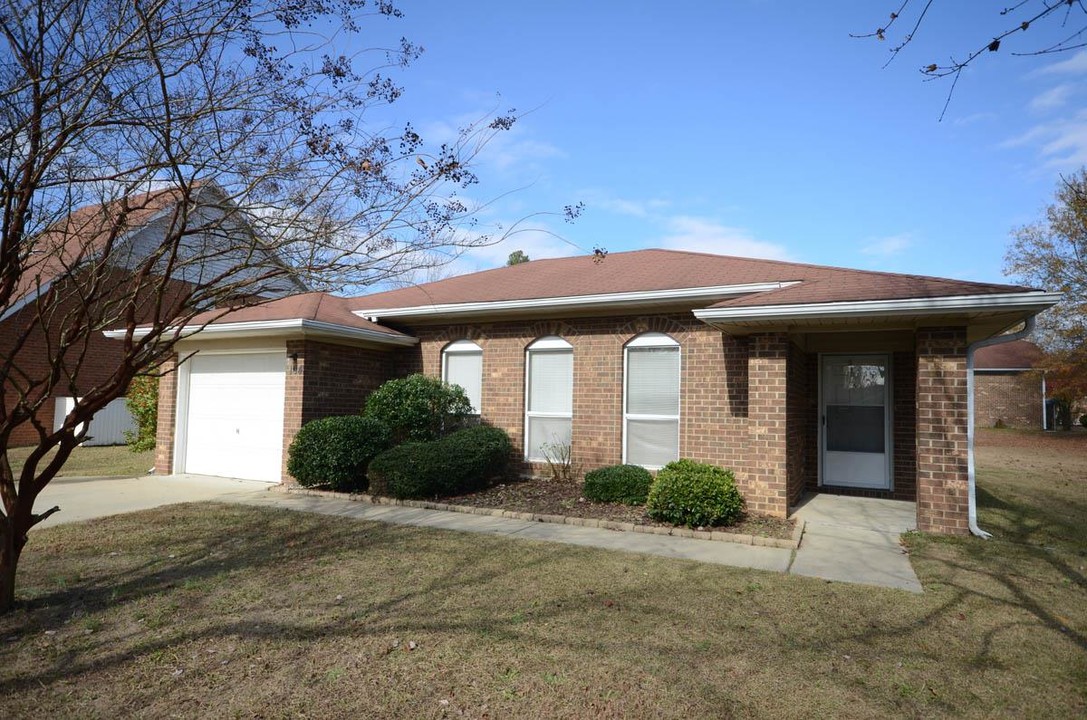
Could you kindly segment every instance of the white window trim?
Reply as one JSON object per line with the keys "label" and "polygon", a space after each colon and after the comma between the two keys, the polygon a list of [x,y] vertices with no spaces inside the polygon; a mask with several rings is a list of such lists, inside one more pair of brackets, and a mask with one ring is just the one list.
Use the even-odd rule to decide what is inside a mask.
{"label": "white window trim", "polygon": [[[624,465],[628,462],[628,441],[629,435],[628,420],[668,421],[676,423],[676,436],[677,460],[680,455],[680,429],[682,413],[682,372],[683,368],[682,347],[678,341],[665,333],[647,332],[636,336],[625,345],[623,351],[623,385],[622,410],[623,414],[622,457]],[[677,412],[675,416],[640,414],[631,414],[627,412],[629,372],[629,349],[634,348],[652,348],[650,347],[665,348],[675,347],[680,356],[677,366],[679,394]],[[642,466],[650,470],[659,470],[665,466]]]}
{"label": "white window trim", "polygon": [[473,407],[474,415],[481,415],[482,405],[482,358],[483,350],[478,344],[466,339],[462,339],[449,344],[442,351],[442,381],[449,384],[448,375],[448,364],[447,360],[449,355],[461,355],[476,354],[481,357],[480,378],[480,394],[479,403],[480,407]]}
{"label": "white window trim", "polygon": [[[526,348],[524,360],[525,376],[524,402],[525,414],[523,437],[524,452],[524,459],[528,462],[547,462],[547,457],[534,457],[530,455],[530,418],[542,418],[567,419],[571,421],[571,435],[572,433],[572,406],[570,413],[561,413],[538,411],[529,411],[530,401],[529,395],[531,386],[531,353],[569,353],[571,357],[571,367],[573,363],[573,346],[568,342],[557,336],[546,336],[535,341]],[[573,392],[573,380],[571,376],[571,397]]]}

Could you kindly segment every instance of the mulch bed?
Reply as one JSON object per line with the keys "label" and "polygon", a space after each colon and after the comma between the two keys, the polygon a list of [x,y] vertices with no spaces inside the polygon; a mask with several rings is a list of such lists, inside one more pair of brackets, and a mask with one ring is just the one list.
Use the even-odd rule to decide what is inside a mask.
{"label": "mulch bed", "polygon": [[[670,524],[657,522],[646,515],[644,506],[629,506],[624,504],[590,502],[581,493],[581,483],[548,479],[527,479],[497,485],[479,492],[444,498],[443,503],[541,514],[558,515],[671,528]],[[795,521],[755,515],[749,515],[735,525],[721,529],[736,533],[783,539],[791,539]]]}

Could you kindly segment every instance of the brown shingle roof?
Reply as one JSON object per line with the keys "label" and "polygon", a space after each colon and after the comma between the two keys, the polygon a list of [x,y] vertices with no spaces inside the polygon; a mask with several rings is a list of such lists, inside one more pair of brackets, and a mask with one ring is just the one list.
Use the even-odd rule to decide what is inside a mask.
{"label": "brown shingle roof", "polygon": [[222,311],[210,311],[199,315],[189,322],[188,326],[196,326],[210,321],[215,324],[250,322],[265,322],[295,319],[311,320],[378,332],[397,337],[406,337],[400,332],[369,321],[352,313],[349,299],[316,292],[290,296],[253,306],[237,308],[222,316]]}
{"label": "brown shingle roof", "polygon": [[975,369],[1029,369],[1035,367],[1036,363],[1042,359],[1043,351],[1034,343],[1024,340],[1020,340],[996,345],[978,349],[975,354]]}
{"label": "brown shingle roof", "polygon": [[364,310],[475,302],[492,302],[642,291],[653,291],[772,282],[800,282],[795,286],[723,300],[719,306],[762,305],[990,294],[1027,291],[1023,287],[820,266],[807,264],[657,249],[612,253],[601,262],[594,262],[593,255],[541,260],[459,276],[417,286],[354,298],[353,308]]}

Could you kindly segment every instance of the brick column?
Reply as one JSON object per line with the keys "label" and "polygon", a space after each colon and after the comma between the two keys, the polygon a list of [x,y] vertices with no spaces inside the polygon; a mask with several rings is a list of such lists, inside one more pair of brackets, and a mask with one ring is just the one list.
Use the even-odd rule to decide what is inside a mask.
{"label": "brick column", "polygon": [[303,410],[306,357],[306,340],[291,340],[286,342],[286,358],[283,419],[283,439],[281,481],[285,484],[294,484],[296,480],[288,474],[287,468],[288,450],[303,422]]}
{"label": "brick column", "polygon": [[922,531],[951,534],[968,534],[967,415],[966,333],[963,327],[921,328],[917,330],[917,527]]}
{"label": "brick column", "polygon": [[748,509],[754,512],[780,517],[787,516],[787,371],[789,343],[785,333],[762,333],[753,335],[750,340],[748,363],[748,382],[749,456],[747,464],[746,500]]}
{"label": "brick column", "polygon": [[156,475],[170,475],[173,471],[173,455],[176,426],[177,391],[177,354],[173,356],[161,364],[160,371],[164,373],[159,380],[157,408],[156,442],[154,471]]}

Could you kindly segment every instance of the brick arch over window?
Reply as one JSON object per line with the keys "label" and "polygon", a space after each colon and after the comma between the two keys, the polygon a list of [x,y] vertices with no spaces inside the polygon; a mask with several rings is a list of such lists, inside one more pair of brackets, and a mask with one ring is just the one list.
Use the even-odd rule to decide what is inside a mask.
{"label": "brick arch over window", "polygon": [[645,316],[635,318],[621,326],[618,330],[618,336],[625,338],[623,346],[635,337],[645,333],[660,333],[671,337],[681,344],[685,343],[691,327],[682,323],[673,317],[665,316]]}

